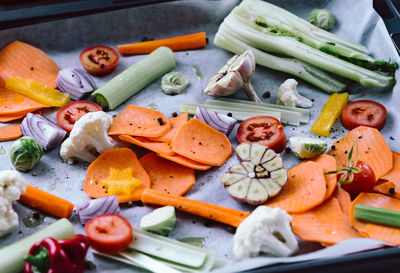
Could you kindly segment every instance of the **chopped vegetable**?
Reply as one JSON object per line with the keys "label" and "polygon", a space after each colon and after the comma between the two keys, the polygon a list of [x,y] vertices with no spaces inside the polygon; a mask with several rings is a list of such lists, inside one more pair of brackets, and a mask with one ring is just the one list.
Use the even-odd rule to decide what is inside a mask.
{"label": "chopped vegetable", "polygon": [[250,257],[251,256],[257,256],[261,252],[274,255],[275,256],[289,256],[295,253],[298,249],[298,243],[296,238],[292,231],[290,224],[292,217],[286,212],[279,208],[270,208],[266,206],[259,206],[239,225],[233,238],[233,253],[237,259],[242,260]]}
{"label": "chopped vegetable", "polygon": [[76,101],[68,104],[64,106],[60,109],[57,112],[56,120],[58,125],[68,132],[71,132],[73,127],[77,120],[78,120],[84,115],[90,112],[102,111],[101,107],[94,103],[89,101]]}
{"label": "chopped vegetable", "polygon": [[120,139],[127,142],[131,143],[157,153],[161,153],[167,155],[174,155],[174,153],[168,143],[164,142],[160,142],[152,141],[144,137],[132,137],[128,135],[120,135],[119,138]]}
{"label": "chopped vegetable", "polygon": [[37,188],[30,185],[27,185],[25,193],[21,195],[20,200],[31,207],[39,209],[46,212],[51,215],[61,218],[69,218],[72,213],[74,208],[74,204],[64,199]]}
{"label": "chopped vegetable", "polygon": [[19,123],[15,123],[10,125],[0,127],[0,142],[3,141],[15,140],[21,137],[22,137],[21,125],[20,121]]}
{"label": "chopped vegetable", "polygon": [[272,149],[277,153],[281,153],[286,148],[287,142],[286,136],[282,125],[278,120],[272,117],[268,116],[257,116],[243,121],[239,126],[237,130],[237,138],[240,143],[248,143],[252,144],[256,143],[264,145]]}
{"label": "chopped vegetable", "polygon": [[182,125],[188,121],[188,115],[187,113],[183,113],[176,117],[170,118],[168,119],[170,126],[171,129],[165,134],[159,137],[153,138],[148,138],[153,141],[157,141],[169,143],[171,142],[176,133]]}
{"label": "chopped vegetable", "polygon": [[335,27],[336,23],[336,19],[329,10],[325,9],[315,9],[309,14],[308,19],[309,23],[310,23],[316,26],[325,30],[331,30]]}
{"label": "chopped vegetable", "polygon": [[125,194],[119,193],[117,196],[119,202],[139,201],[143,189],[151,186],[150,178],[138,160],[135,153],[131,150],[127,148],[121,148],[119,149],[114,149],[103,152],[100,156],[89,165],[85,181],[83,187],[88,196],[95,198],[105,197],[109,195],[106,189],[101,185],[101,181],[109,177],[111,168],[122,170],[130,168],[132,169],[132,176],[141,181],[141,184],[130,194]]}
{"label": "chopped vegetable", "polygon": [[127,135],[149,137],[159,137],[165,135],[170,129],[170,125],[168,120],[161,112],[147,108],[134,105],[128,105],[122,112],[122,113],[115,117],[109,131],[109,135]]}
{"label": "chopped vegetable", "polygon": [[231,196],[239,201],[246,202],[252,205],[258,205],[263,203],[268,199],[277,195],[285,184],[288,178],[287,170],[284,167],[282,159],[271,149],[263,145],[243,143],[236,147],[235,152],[242,163],[231,166],[229,170],[221,177],[221,181]]}
{"label": "chopped vegetable", "polygon": [[237,120],[233,118],[205,108],[203,107],[197,107],[197,109],[194,118],[196,118],[207,124],[228,136],[236,124]]}
{"label": "chopped vegetable", "polygon": [[381,224],[394,227],[400,228],[400,211],[396,210],[391,210],[387,209],[379,208],[358,204],[354,206],[354,217],[359,220]]}
{"label": "chopped vegetable", "polygon": [[87,162],[91,162],[96,159],[95,152],[100,153],[114,148],[115,144],[114,142],[107,134],[108,129],[112,122],[112,118],[103,111],[99,111],[97,112],[90,112],[81,117],[74,125],[69,137],[62,143],[60,151],[60,156],[71,165],[75,159]]}
{"label": "chopped vegetable", "polygon": [[170,155],[160,154],[156,154],[161,157],[169,160],[184,166],[197,170],[207,170],[211,168],[213,166],[205,164],[204,164],[190,159],[186,157],[182,156],[178,154]]}
{"label": "chopped vegetable", "polygon": [[21,130],[24,136],[27,136],[35,138],[45,150],[49,150],[53,149],[59,145],[65,138],[67,132],[63,129],[40,115],[36,114],[28,113],[22,122],[21,126]]}
{"label": "chopped vegetable", "polygon": [[359,101],[354,101],[346,105],[343,110],[341,117],[341,123],[346,129],[351,130],[359,126],[365,126],[375,128],[379,130],[383,128],[385,124],[387,111],[385,107],[381,104],[377,102],[369,100],[357,100]]}
{"label": "chopped vegetable", "polygon": [[331,197],[337,187],[337,175],[335,174],[327,174],[328,172],[333,171],[337,169],[337,166],[335,158],[329,155],[325,154],[322,154],[310,160],[312,161],[319,164],[321,166],[324,173],[325,180],[326,184],[326,192],[324,200],[325,199],[326,200],[330,197]]}
{"label": "chopped vegetable", "polygon": [[184,238],[178,239],[178,241],[183,242],[187,244],[189,244],[196,247],[203,248],[205,244],[205,239],[201,237],[188,237]]}
{"label": "chopped vegetable", "polygon": [[154,153],[147,153],[146,155],[142,156],[139,160],[145,170],[149,176],[151,181],[151,185],[150,188],[158,191],[163,192],[170,194],[180,195],[184,195],[191,187],[195,185],[195,174],[193,169],[178,164],[158,156]]}
{"label": "chopped vegetable", "polygon": [[76,209],[82,224],[87,223],[91,219],[96,216],[108,213],[118,214],[120,213],[120,209],[117,197],[116,195],[111,195],[111,196],[100,198],[90,200],[80,204],[76,205]]}
{"label": "chopped vegetable", "polygon": [[374,187],[374,191],[377,192],[393,197],[398,198],[400,199],[400,154],[395,152],[392,152],[393,156],[393,168],[387,173],[382,177],[380,179],[378,182],[382,183]]}
{"label": "chopped vegetable", "polygon": [[43,150],[42,147],[37,140],[31,137],[24,136],[20,138],[13,142],[10,148],[10,157],[11,161],[15,168],[21,171],[28,171],[32,169],[39,161],[43,154]]}
{"label": "chopped vegetable", "polygon": [[292,79],[288,79],[283,83],[281,84],[276,95],[276,104],[288,106],[293,107],[311,108],[313,104],[312,101],[307,98],[302,96],[297,92],[296,88],[298,84],[297,80]]}
{"label": "chopped vegetable", "polygon": [[168,73],[163,76],[161,81],[161,85],[160,87],[163,92],[168,95],[175,95],[180,94],[184,92],[189,83],[183,74],[174,71]]}
{"label": "chopped vegetable", "polygon": [[39,242],[35,243],[31,248],[28,255],[24,256],[25,263],[24,272],[27,273],[48,272],[67,273],[71,272],[78,273],[83,273],[85,268],[85,257],[90,245],[89,244],[89,240],[83,235],[79,234],[70,239],[62,240],[58,241],[54,238],[48,237]]}
{"label": "chopped vegetable", "polygon": [[48,105],[57,107],[61,107],[68,103],[70,99],[69,95],[61,92],[44,84],[29,79],[27,80],[19,78],[11,78],[6,80],[5,84],[6,88],[10,89],[26,96],[32,99],[37,101]]}
{"label": "chopped vegetable", "polygon": [[206,36],[205,32],[196,33],[162,39],[129,44],[119,45],[117,47],[118,51],[122,54],[147,54],[152,52],[160,47],[167,47],[174,51],[187,50],[200,48],[205,47],[207,43]]}
{"label": "chopped vegetable", "polygon": [[117,214],[105,214],[94,217],[86,223],[85,227],[85,231],[92,247],[96,250],[105,253],[110,254],[114,254],[127,248],[132,241],[133,240],[132,227],[128,220],[122,216]]}
{"label": "chopped vegetable", "polygon": [[325,152],[328,144],[324,140],[316,139],[318,138],[304,137],[291,137],[289,138],[291,151],[300,159],[311,158],[315,157]]}
{"label": "chopped vegetable", "polygon": [[163,206],[174,206],[176,209],[215,221],[236,227],[240,226],[239,225],[249,214],[248,212],[237,210],[203,202],[186,198],[184,197],[164,193],[150,189],[144,189],[141,199],[143,203],[156,205]]}
{"label": "chopped vegetable", "polygon": [[13,170],[1,170],[0,173],[0,237],[1,237],[18,227],[19,224],[18,219],[18,214],[14,211],[12,206],[12,202],[19,200],[21,194],[25,193],[26,187],[26,183],[18,172]]}
{"label": "chopped vegetable", "polygon": [[132,176],[133,171],[132,168],[121,169],[112,168],[112,166],[109,170],[109,176],[101,180],[100,183],[105,190],[107,194],[111,195],[118,194],[122,194],[129,195],[133,193],[141,184],[140,180]]}
{"label": "chopped vegetable", "polygon": [[16,77],[26,79],[31,79],[47,85],[53,88],[56,88],[55,80],[60,69],[52,59],[41,50],[35,47],[17,40],[10,43],[0,51],[0,86],[4,86],[6,80]]}
{"label": "chopped vegetable", "polygon": [[251,83],[251,79],[254,73],[256,64],[253,52],[250,50],[248,50],[239,56],[235,55],[219,70],[217,74],[213,76],[203,92],[207,94],[213,96],[228,96],[233,94],[237,92],[238,90],[243,89],[250,100],[257,102],[261,102],[256,93]]}
{"label": "chopped vegetable", "polygon": [[161,47],[156,50],[126,70],[115,77],[93,93],[92,94],[96,103],[104,109],[108,109],[112,110],[114,109],[159,77],[175,67],[176,63],[175,57],[172,51],[169,48]]}
{"label": "chopped vegetable", "polygon": [[29,250],[33,244],[42,240],[47,237],[51,237],[58,240],[72,238],[75,234],[73,225],[67,219],[63,218],[47,226],[39,231],[16,242],[8,246],[6,246],[0,249],[0,257],[3,257],[0,260],[0,272],[5,273],[13,273],[22,271],[24,266],[24,262],[23,257],[28,254]]}
{"label": "chopped vegetable", "polygon": [[59,90],[70,95],[71,99],[76,100],[80,100],[89,96],[93,91],[97,89],[96,85],[94,81],[91,77],[85,70],[78,68],[72,67],[74,68],[69,68],[59,71],[56,81],[57,86]]}
{"label": "chopped vegetable", "polygon": [[79,59],[82,65],[87,72],[93,75],[98,76],[103,76],[109,74],[114,71],[118,64],[119,60],[119,55],[116,50],[107,46],[100,45],[98,46],[93,46],[86,49],[81,52]]}
{"label": "chopped vegetable", "polygon": [[219,166],[226,162],[232,154],[232,146],[228,138],[222,133],[216,130],[198,119],[192,119],[184,124],[177,132],[171,143],[171,149],[176,153],[198,162],[214,166]]}
{"label": "chopped vegetable", "polygon": [[176,222],[175,209],[173,206],[166,206],[156,209],[149,214],[143,216],[140,222],[140,227],[145,230],[148,231],[165,236],[167,236],[172,230]]}
{"label": "chopped vegetable", "polygon": [[346,105],[348,101],[349,97],[348,93],[333,93],[330,97],[323,108],[320,115],[314,124],[311,128],[311,132],[318,135],[328,137],[333,126],[336,120],[341,114],[343,109]]}

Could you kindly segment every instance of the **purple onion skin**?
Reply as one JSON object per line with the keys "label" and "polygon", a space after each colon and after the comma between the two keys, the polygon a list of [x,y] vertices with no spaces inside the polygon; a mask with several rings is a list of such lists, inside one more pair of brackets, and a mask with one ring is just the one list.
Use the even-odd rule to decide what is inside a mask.
{"label": "purple onion skin", "polygon": [[120,210],[119,203],[116,195],[112,195],[105,197],[101,198],[93,199],[84,203],[76,205],[76,209],[80,218],[82,224],[87,223],[91,219],[96,216],[108,213],[120,214]]}
{"label": "purple onion skin", "polygon": [[203,107],[197,107],[196,112],[194,118],[196,118],[202,121],[217,130],[225,134],[225,135],[229,135],[236,123],[236,121],[234,118],[226,116],[214,111],[209,110]]}
{"label": "purple onion skin", "polygon": [[76,100],[81,100],[89,96],[93,91],[97,89],[96,85],[94,81],[90,75],[84,70],[80,68],[72,68],[64,69],[59,72],[56,81],[57,86],[59,90],[70,95],[71,99]]}

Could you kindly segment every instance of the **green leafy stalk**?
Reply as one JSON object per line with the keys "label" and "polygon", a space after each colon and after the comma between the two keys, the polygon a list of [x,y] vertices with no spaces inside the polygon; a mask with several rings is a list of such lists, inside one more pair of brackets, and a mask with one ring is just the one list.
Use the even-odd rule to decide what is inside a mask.
{"label": "green leafy stalk", "polygon": [[375,223],[382,224],[394,227],[400,228],[400,211],[391,210],[387,209],[373,207],[359,204],[358,204],[354,206],[354,215],[356,219],[367,221]]}

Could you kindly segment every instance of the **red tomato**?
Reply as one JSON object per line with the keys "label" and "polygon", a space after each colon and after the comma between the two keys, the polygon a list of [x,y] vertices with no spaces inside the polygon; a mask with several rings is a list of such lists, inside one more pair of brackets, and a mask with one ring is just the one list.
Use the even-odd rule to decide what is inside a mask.
{"label": "red tomato", "polygon": [[82,65],[87,72],[93,75],[98,76],[106,75],[110,73],[115,69],[118,64],[119,60],[119,55],[116,50],[107,46],[100,45],[98,46],[93,46],[82,51],[79,58]]}
{"label": "red tomato", "polygon": [[359,126],[366,126],[375,128],[380,130],[384,127],[387,113],[386,108],[378,102],[367,100],[358,100],[360,101],[355,101],[348,104],[344,107],[341,117],[342,124],[346,129],[351,130]]}
{"label": "red tomato", "polygon": [[92,247],[97,251],[110,254],[114,254],[127,248],[132,241],[133,237],[132,227],[127,219],[117,214],[105,214],[94,217],[86,223],[85,228],[84,228]]}
{"label": "red tomato", "polygon": [[279,120],[269,116],[256,116],[248,119],[242,122],[239,126],[237,132],[237,138],[240,143],[244,142],[247,143],[258,143],[267,146],[273,150],[278,153],[282,152],[285,148],[287,144],[286,136],[282,125]]}
{"label": "red tomato", "polygon": [[102,111],[102,108],[94,102],[86,101],[76,101],[66,105],[60,109],[57,113],[56,120],[58,125],[68,132],[72,132],[71,131],[76,121],[80,119],[84,115],[89,112]]}
{"label": "red tomato", "polygon": [[352,182],[347,184],[341,184],[341,187],[345,190],[349,192],[352,197],[354,197],[360,193],[361,192],[371,192],[373,189],[375,185],[376,180],[375,175],[371,167],[366,163],[362,161],[358,161],[356,165],[359,169],[360,167],[361,171],[360,173],[356,173],[354,174],[354,178]]}

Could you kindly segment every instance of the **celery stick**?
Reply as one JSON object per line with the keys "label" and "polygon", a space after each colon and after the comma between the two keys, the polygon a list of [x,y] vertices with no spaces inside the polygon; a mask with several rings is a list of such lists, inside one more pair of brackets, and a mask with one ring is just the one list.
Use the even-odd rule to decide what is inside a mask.
{"label": "celery stick", "polygon": [[92,94],[97,104],[98,104],[104,109],[112,110],[121,104],[155,80],[176,66],[176,61],[175,56],[172,50],[166,47],[160,47],[132,66],[112,79]]}
{"label": "celery stick", "polygon": [[398,228],[400,228],[400,211],[386,209],[373,207],[359,204],[358,204],[354,206],[354,215],[356,219],[372,222],[386,225]]}
{"label": "celery stick", "polygon": [[118,254],[125,258],[132,261],[140,266],[149,270],[153,272],[174,273],[180,273],[180,271],[174,269],[167,265],[144,254],[140,253],[136,251],[123,251]]}
{"label": "celery stick", "polygon": [[23,258],[28,253],[30,249],[33,244],[42,240],[47,237],[52,237],[58,240],[72,238],[75,234],[74,229],[71,223],[66,218],[62,218],[39,231],[27,237],[8,246],[4,247],[0,249],[0,273],[14,273],[23,270],[24,263]]}

